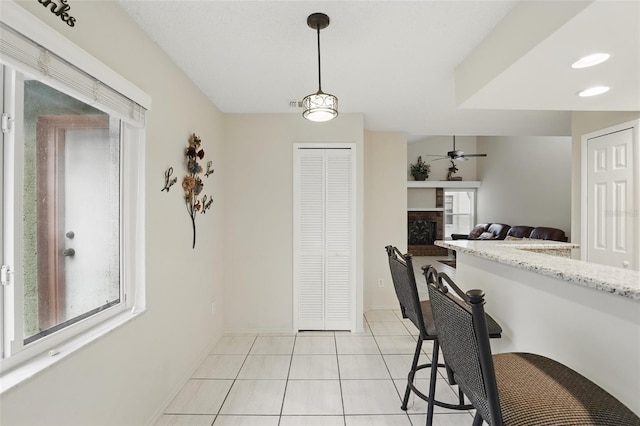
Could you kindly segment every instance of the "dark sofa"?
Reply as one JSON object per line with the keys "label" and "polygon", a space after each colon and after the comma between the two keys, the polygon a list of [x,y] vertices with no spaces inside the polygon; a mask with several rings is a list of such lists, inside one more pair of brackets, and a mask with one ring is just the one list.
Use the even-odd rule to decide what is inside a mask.
{"label": "dark sofa", "polygon": [[516,226],[511,226],[506,224],[494,223],[477,224],[469,234],[451,234],[452,240],[459,240],[463,239],[470,240],[512,240],[527,238],[531,239],[550,240],[563,242],[567,242],[568,238],[562,230],[556,228],[546,227]]}

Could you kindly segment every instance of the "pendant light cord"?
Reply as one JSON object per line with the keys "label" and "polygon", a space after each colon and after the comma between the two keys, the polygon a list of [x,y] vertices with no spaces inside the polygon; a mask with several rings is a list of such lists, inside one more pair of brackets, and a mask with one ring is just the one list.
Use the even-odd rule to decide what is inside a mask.
{"label": "pendant light cord", "polygon": [[321,85],[321,66],[320,45],[320,29],[318,25],[317,28],[317,37],[318,57],[318,72],[319,84],[319,88],[318,92],[322,92]]}

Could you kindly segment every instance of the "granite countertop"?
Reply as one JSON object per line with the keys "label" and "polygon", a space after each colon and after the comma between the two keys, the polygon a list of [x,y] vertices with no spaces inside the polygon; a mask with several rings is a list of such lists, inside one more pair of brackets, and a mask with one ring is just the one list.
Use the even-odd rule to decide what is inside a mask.
{"label": "granite countertop", "polygon": [[640,271],[630,270],[576,260],[571,258],[548,255],[535,251],[548,250],[568,250],[580,247],[576,244],[551,241],[482,241],[457,240],[453,241],[436,241],[435,245],[489,260],[549,276],[572,283],[592,288],[604,292],[613,294],[640,302]]}

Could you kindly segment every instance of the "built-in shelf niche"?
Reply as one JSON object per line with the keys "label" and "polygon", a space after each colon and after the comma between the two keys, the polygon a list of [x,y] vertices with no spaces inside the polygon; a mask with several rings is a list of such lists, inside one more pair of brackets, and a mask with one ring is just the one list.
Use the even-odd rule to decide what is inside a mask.
{"label": "built-in shelf niche", "polygon": [[407,181],[408,197],[407,211],[442,211],[442,206],[438,206],[436,200],[436,193],[438,189],[442,190],[452,188],[480,188],[481,181],[437,181]]}

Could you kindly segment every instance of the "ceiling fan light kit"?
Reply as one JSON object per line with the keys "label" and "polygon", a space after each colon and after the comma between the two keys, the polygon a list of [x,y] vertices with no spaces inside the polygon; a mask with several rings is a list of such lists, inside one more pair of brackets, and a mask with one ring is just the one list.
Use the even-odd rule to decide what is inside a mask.
{"label": "ceiling fan light kit", "polygon": [[450,161],[456,160],[465,161],[471,157],[486,157],[488,154],[466,154],[460,150],[456,150],[455,143],[455,134],[453,137],[453,151],[448,151],[446,156],[440,155],[427,154],[427,156],[436,157],[440,157],[433,160],[449,159]]}
{"label": "ceiling fan light kit", "polygon": [[330,22],[329,17],[323,13],[313,13],[307,17],[307,25],[311,28],[317,31],[318,65],[318,91],[303,98],[302,103],[303,110],[302,114],[305,119],[316,122],[323,122],[328,121],[338,116],[338,98],[331,94],[323,93],[321,85],[321,68],[320,45],[320,30],[326,28]]}

